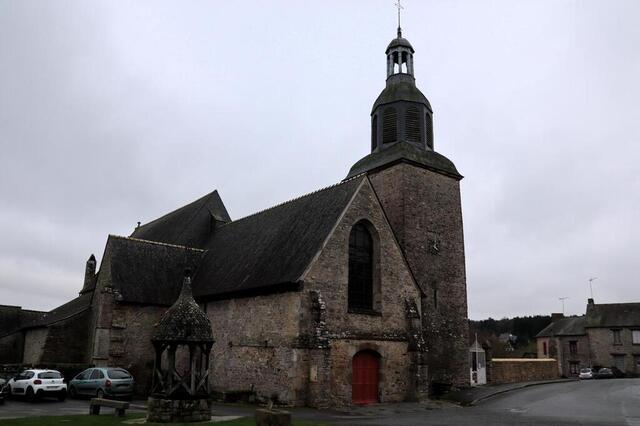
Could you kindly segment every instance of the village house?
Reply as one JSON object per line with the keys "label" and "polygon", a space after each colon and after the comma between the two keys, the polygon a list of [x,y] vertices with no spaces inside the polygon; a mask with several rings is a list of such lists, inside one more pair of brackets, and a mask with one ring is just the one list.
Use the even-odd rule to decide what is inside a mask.
{"label": "village house", "polygon": [[633,376],[640,375],[640,303],[597,304],[589,298],[585,315],[565,318],[562,314],[552,314],[552,323],[536,335],[538,358],[556,358],[560,374],[569,377],[578,375],[581,368],[590,367],[596,368],[605,367],[614,367],[627,375]]}

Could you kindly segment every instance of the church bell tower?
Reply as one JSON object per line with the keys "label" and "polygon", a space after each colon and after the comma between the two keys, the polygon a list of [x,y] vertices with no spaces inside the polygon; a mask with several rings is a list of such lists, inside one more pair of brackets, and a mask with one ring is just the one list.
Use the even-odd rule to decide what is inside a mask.
{"label": "church bell tower", "polygon": [[347,178],[364,174],[368,175],[401,247],[411,270],[422,291],[422,322],[427,350],[423,357],[431,393],[438,393],[454,387],[469,386],[467,297],[463,229],[460,190],[461,175],[450,160],[434,150],[433,109],[424,94],[417,88],[415,80],[414,49],[407,39],[403,38],[399,24],[396,36],[386,48],[386,85],[374,103],[371,113],[371,153],[354,164],[348,174]]}

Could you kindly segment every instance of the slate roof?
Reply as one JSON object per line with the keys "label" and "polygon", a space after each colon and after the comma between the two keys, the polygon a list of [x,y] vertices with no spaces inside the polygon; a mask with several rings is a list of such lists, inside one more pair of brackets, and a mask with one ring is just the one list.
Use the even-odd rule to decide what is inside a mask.
{"label": "slate roof", "polygon": [[210,237],[215,228],[215,222],[226,223],[231,221],[226,209],[219,195],[216,190],[193,202],[140,227],[136,228],[130,237],[151,241],[201,248]]}
{"label": "slate roof", "polygon": [[199,297],[252,291],[260,291],[280,285],[297,284],[305,270],[319,250],[362,182],[364,178],[357,178],[306,195],[220,227],[207,245],[208,250],[199,269],[194,276],[194,296]]}
{"label": "slate roof", "polygon": [[105,252],[105,259],[101,268],[100,274],[108,272],[101,269],[108,267],[114,289],[119,295],[116,300],[127,302],[169,306],[174,303],[180,292],[183,275],[185,268],[197,269],[203,254],[203,250],[181,246],[142,240],[130,237],[124,237],[109,235]]}
{"label": "slate roof", "polygon": [[58,307],[48,312],[34,314],[32,320],[24,324],[23,329],[31,328],[42,327],[64,320],[71,318],[90,309],[93,295],[93,291],[89,293],[85,293]]}
{"label": "slate roof", "polygon": [[395,47],[405,47],[410,49],[413,54],[415,52],[412,46],[408,40],[402,37],[397,37],[390,42],[386,49],[385,53],[388,54],[391,49]]}
{"label": "slate roof", "polygon": [[459,180],[463,178],[457,170],[454,164],[444,156],[434,151],[420,149],[408,143],[403,142],[399,142],[388,148],[369,154],[354,164],[347,175],[347,179],[351,178],[360,174],[374,170],[383,168],[402,161],[436,171]]}
{"label": "slate roof", "polygon": [[555,321],[550,324],[537,334],[536,337],[574,336],[585,335],[586,316],[584,316],[563,318]]}
{"label": "slate roof", "polygon": [[213,337],[210,320],[197,304],[192,295],[191,280],[189,276],[185,276],[183,282],[181,293],[176,301],[162,316],[159,321],[155,326],[152,341],[165,342],[187,343],[192,342],[213,342]]}
{"label": "slate roof", "polygon": [[416,86],[413,77],[406,74],[395,74],[388,77],[387,84],[373,104],[371,114],[373,114],[378,107],[382,105],[399,101],[405,101],[421,103],[425,105],[430,111],[433,111],[429,101],[421,91]]}
{"label": "slate roof", "polygon": [[640,303],[620,303],[618,304],[595,304],[587,306],[587,322],[586,327],[640,327]]}

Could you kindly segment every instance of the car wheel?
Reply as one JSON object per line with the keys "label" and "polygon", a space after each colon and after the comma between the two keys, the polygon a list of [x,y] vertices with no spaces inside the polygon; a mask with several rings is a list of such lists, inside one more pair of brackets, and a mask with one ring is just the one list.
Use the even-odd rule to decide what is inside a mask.
{"label": "car wheel", "polygon": [[66,391],[62,390],[63,391],[60,391],[57,397],[58,401],[62,402],[63,400],[64,402],[67,396],[67,395]]}
{"label": "car wheel", "polygon": [[30,387],[28,387],[25,394],[27,401],[32,402],[35,400],[35,395],[33,389]]}
{"label": "car wheel", "polygon": [[104,398],[104,392],[100,389],[99,388],[96,394],[97,398]]}

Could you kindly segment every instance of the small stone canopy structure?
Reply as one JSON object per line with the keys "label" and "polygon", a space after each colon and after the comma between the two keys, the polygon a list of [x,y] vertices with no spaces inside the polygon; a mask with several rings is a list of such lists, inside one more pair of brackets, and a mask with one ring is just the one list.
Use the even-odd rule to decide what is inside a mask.
{"label": "small stone canopy structure", "polygon": [[[162,315],[160,320],[155,326],[155,330],[151,340],[155,350],[155,360],[152,391],[148,406],[149,421],[164,422],[184,422],[209,420],[211,415],[209,396],[209,381],[208,374],[210,353],[214,342],[210,320],[195,301],[192,294],[190,270],[186,269],[182,289],[177,301]],[[182,373],[178,371],[177,364],[187,361]],[[179,355],[186,355],[186,351],[179,353],[181,349],[188,349],[188,358],[184,359]]]}

